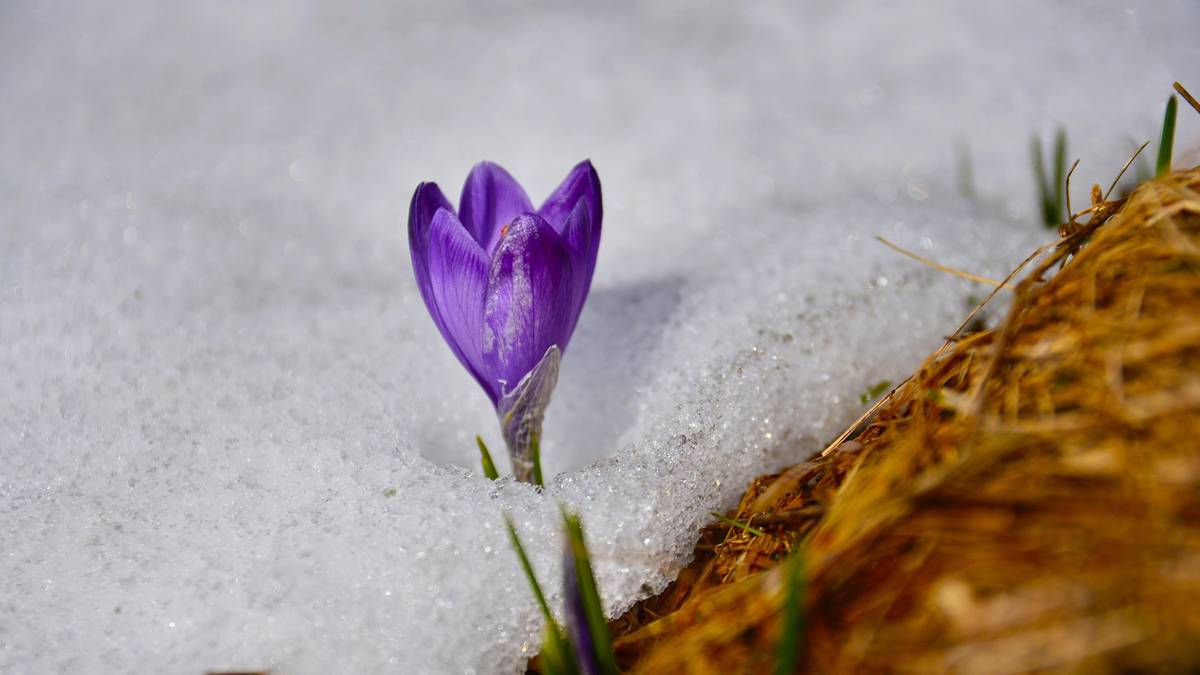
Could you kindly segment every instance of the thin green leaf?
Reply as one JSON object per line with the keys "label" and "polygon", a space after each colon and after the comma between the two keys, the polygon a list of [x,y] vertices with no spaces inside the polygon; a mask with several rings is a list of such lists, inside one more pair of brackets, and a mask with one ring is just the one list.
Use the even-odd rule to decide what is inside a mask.
{"label": "thin green leaf", "polygon": [[544,632],[543,646],[539,656],[541,660],[540,664],[543,675],[578,675],[580,671],[575,661],[574,652],[569,640],[557,625],[547,625]]}
{"label": "thin green leaf", "polygon": [[551,660],[557,659],[552,666],[557,668],[554,675],[572,675],[576,672],[571,661],[560,656],[573,653],[570,645],[561,628],[554,618],[515,528],[514,524],[509,514],[503,513],[505,524],[512,544],[531,589],[546,621],[546,639],[543,651],[551,654]]}
{"label": "thin green leaf", "polygon": [[481,454],[481,460],[484,476],[492,480],[496,480],[499,476],[498,472],[491,456],[489,450],[481,436],[477,435],[476,441]]}
{"label": "thin green leaf", "polygon": [[1054,187],[1053,191],[1054,197],[1053,205],[1054,221],[1051,225],[1056,225],[1064,221],[1068,217],[1064,212],[1067,150],[1066,146],[1067,141],[1065,128],[1059,127],[1056,133],[1054,151]]}
{"label": "thin green leaf", "polygon": [[590,562],[581,522],[578,516],[568,513],[564,507],[563,514],[566,531],[585,612],[595,654],[595,659],[601,673],[608,675],[616,675],[620,672],[617,667],[610,634]]}
{"label": "thin green leaf", "polygon": [[882,380],[870,386],[865,392],[859,395],[860,404],[864,405],[872,400],[877,398],[882,394],[890,390],[892,383],[890,380]]}
{"label": "thin green leaf", "polygon": [[759,529],[726,516],[717,512],[711,512],[711,515],[715,517],[719,520],[733,527],[736,527],[756,536],[766,536],[766,533]]}
{"label": "thin green leaf", "polygon": [[1156,164],[1156,176],[1162,176],[1170,171],[1172,158],[1177,108],[1177,99],[1173,94],[1168,100],[1165,111],[1159,149]]}
{"label": "thin green leaf", "polygon": [[537,580],[531,564],[516,532],[514,523],[508,513],[503,514],[512,545],[517,555],[531,589],[548,624],[556,624],[540,585]]}
{"label": "thin green leaf", "polygon": [[775,674],[780,675],[789,675],[796,671],[798,656],[803,643],[805,628],[805,616],[804,607],[807,596],[803,550],[792,553],[782,566],[785,575],[786,591],[780,638],[777,645]]}
{"label": "thin green leaf", "polygon": [[1061,127],[1056,132],[1052,153],[1053,173],[1048,172],[1045,161],[1043,145],[1039,136],[1035,135],[1032,142],[1033,165],[1043,223],[1048,227],[1053,227],[1064,221],[1066,162],[1067,139],[1065,130]]}

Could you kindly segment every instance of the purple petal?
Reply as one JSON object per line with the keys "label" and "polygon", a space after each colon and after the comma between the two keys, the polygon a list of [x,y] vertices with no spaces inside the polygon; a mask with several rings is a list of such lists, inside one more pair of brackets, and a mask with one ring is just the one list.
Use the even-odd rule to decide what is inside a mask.
{"label": "purple petal", "polygon": [[492,251],[499,236],[499,230],[519,215],[533,211],[532,204],[522,187],[500,166],[490,162],[482,162],[473,167],[465,183],[461,197],[459,214],[461,221],[484,250]]}
{"label": "purple petal", "polygon": [[600,234],[599,222],[592,223],[589,199],[584,197],[576,205],[567,218],[562,231],[562,236],[571,253],[575,275],[574,287],[576,292],[573,299],[574,309],[568,334],[572,333],[588,295],[597,258]]}
{"label": "purple petal", "polygon": [[452,212],[452,207],[435,183],[422,183],[417,187],[410,204],[408,227],[411,260],[419,291],[435,323],[442,334],[446,336],[446,330],[433,297],[428,266],[429,232],[435,215],[441,208]]}
{"label": "purple petal", "polygon": [[427,260],[430,297],[425,300],[443,336],[461,362],[484,388],[495,404],[499,390],[492,379],[484,376],[481,342],[488,263],[485,253],[451,212],[445,209],[438,209],[429,228]]}
{"label": "purple petal", "polygon": [[408,223],[410,250],[417,279],[423,298],[426,294],[428,279],[425,263],[427,257],[428,233],[434,216],[439,209],[445,209],[453,213],[453,208],[435,183],[423,182],[418,185],[411,200]]}
{"label": "purple petal", "polygon": [[486,295],[483,332],[483,362],[493,381],[500,384],[502,394],[511,390],[534,368],[550,346],[555,345],[564,351],[569,339],[575,312],[575,277],[571,253],[556,231],[540,217],[530,214],[516,218],[496,245],[491,258]]}
{"label": "purple petal", "polygon": [[585,160],[575,166],[564,180],[545,201],[537,212],[557,231],[562,233],[569,216],[581,199],[588,199],[590,219],[598,233],[602,215],[601,187],[597,173],[589,160]]}

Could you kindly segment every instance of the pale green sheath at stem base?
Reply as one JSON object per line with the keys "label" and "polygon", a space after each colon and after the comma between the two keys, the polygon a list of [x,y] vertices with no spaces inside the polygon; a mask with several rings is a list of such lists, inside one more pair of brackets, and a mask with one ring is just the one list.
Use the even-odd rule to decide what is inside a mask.
{"label": "pale green sheath at stem base", "polygon": [[561,361],[561,349],[552,344],[534,369],[524,376],[515,388],[500,399],[497,408],[499,421],[508,450],[514,476],[519,481],[541,485],[541,480],[538,451],[545,410],[550,401],[553,390],[556,385]]}

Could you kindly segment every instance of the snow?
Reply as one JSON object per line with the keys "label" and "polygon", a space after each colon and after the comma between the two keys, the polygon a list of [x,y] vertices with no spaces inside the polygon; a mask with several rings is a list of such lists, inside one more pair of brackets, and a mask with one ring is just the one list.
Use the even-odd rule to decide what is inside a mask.
{"label": "snow", "polygon": [[[732,503],[751,477],[816,451],[862,410],[857,396],[877,380],[902,378],[964,316],[973,286],[905,259],[872,239],[878,234],[939,261],[997,278],[1049,235],[1036,224],[1028,140],[1066,123],[1078,169],[1075,202],[1118,171],[1134,145],[1154,136],[1172,79],[1200,86],[1199,7],[1186,1],[1128,10],[1116,3],[787,2],[567,4],[513,1],[490,4],[135,2],[5,3],[0,9],[0,564],[0,672],[190,672],[226,668],[270,668],[279,673],[369,672],[517,673],[536,647],[541,622],[503,533],[500,510],[511,511],[557,607],[559,501],[582,512],[610,612],[664,586],[689,557],[696,527]],[[605,188],[604,236],[592,293],[565,358],[544,434],[547,493],[480,477],[473,434],[503,448],[491,404],[440,339],[413,283],[403,222],[417,182],[435,179],[452,195],[476,160],[498,160],[540,201],[582,157],[593,159]],[[978,198],[958,192],[955,147],[970,148]],[[1196,127],[1182,111],[1179,142],[1195,144]]]}

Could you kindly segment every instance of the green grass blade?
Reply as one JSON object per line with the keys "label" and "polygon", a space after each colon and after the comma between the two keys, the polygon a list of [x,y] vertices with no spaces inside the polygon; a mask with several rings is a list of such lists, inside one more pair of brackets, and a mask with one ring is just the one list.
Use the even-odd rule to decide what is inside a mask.
{"label": "green grass blade", "polygon": [[481,436],[477,435],[476,441],[481,454],[481,459],[484,476],[492,480],[496,480],[499,476],[498,472],[491,456],[489,450]]}
{"label": "green grass blade", "polygon": [[1066,220],[1067,216],[1064,212],[1067,150],[1066,146],[1067,142],[1065,129],[1060,126],[1056,132],[1054,150],[1054,185],[1053,189],[1054,199],[1053,205],[1054,221],[1048,225],[1056,225]]}
{"label": "green grass blade", "polygon": [[508,514],[504,513],[505,524],[513,547],[519,559],[522,568],[533,593],[548,624],[557,625],[551,612],[540,585],[537,580],[531,564],[516,532],[514,523]]}
{"label": "green grass blade", "polygon": [[569,514],[564,507],[563,511],[566,533],[587,620],[587,627],[591,636],[595,655],[595,661],[603,675],[615,675],[619,673],[608,627],[587,551],[582,525],[578,516]]}
{"label": "green grass blade", "polygon": [[886,379],[877,382],[870,387],[867,392],[872,399],[877,398],[882,394],[890,390],[892,386],[892,381]]}
{"label": "green grass blade", "polygon": [[711,512],[711,515],[715,517],[719,520],[731,526],[736,527],[756,536],[766,536],[766,533],[759,529],[726,516],[717,512]]}
{"label": "green grass blade", "polygon": [[1177,108],[1177,99],[1173,94],[1168,100],[1165,111],[1159,149],[1156,164],[1156,176],[1162,176],[1170,171],[1172,158]]}
{"label": "green grass blade", "polygon": [[1042,219],[1045,227],[1054,227],[1065,220],[1065,188],[1067,141],[1065,129],[1061,127],[1056,131],[1052,153],[1053,173],[1048,172],[1042,143],[1040,137],[1035,135],[1032,142],[1033,164],[1034,175],[1037,186]]}
{"label": "green grass blade", "polygon": [[798,655],[803,644],[805,628],[805,604],[807,596],[803,550],[792,553],[783,564],[786,587],[786,593],[780,638],[777,644],[776,662],[775,675],[789,675],[796,671]]}
{"label": "green grass blade", "polygon": [[[889,391],[892,385],[891,380],[882,380],[868,387],[866,391],[859,395],[860,403],[864,405],[872,400],[876,399],[882,394]],[[979,303],[977,302],[971,305],[973,307]]]}
{"label": "green grass blade", "polygon": [[579,671],[574,659],[574,654],[570,642],[561,631],[557,625],[547,625],[544,634],[543,647],[540,654],[542,675],[578,675]]}
{"label": "green grass blade", "polygon": [[573,653],[571,646],[562,629],[553,617],[547,601],[518,535],[511,517],[504,512],[504,521],[513,547],[525,575],[546,622],[546,638],[543,650],[548,656],[548,673],[552,672],[556,675],[573,675],[577,672],[571,659],[565,656]]}

